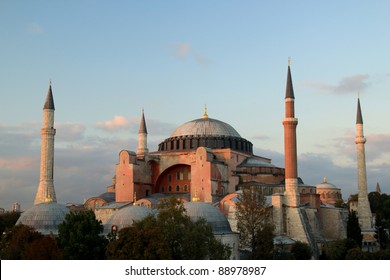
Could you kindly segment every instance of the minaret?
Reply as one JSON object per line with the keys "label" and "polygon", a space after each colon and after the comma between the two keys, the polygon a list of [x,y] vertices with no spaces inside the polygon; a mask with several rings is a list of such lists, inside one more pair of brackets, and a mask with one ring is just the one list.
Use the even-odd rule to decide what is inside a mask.
{"label": "minaret", "polygon": [[288,63],[287,82],[286,86],[285,107],[285,118],[283,119],[284,133],[285,159],[285,187],[286,205],[293,207],[298,207],[300,203],[298,187],[297,164],[297,151],[296,128],[298,120],[295,116],[294,104],[295,100],[291,75],[290,64],[290,57]]}
{"label": "minaret", "polygon": [[40,175],[40,180],[34,203],[34,205],[47,202],[57,202],[56,198],[53,181],[54,153],[54,138],[56,131],[54,128],[54,113],[55,109],[54,104],[52,90],[52,85],[50,81],[50,84],[45,103],[43,109],[43,126],[41,129],[41,152]]}
{"label": "minaret", "polygon": [[360,103],[360,99],[358,98],[357,108],[356,129],[356,133],[355,142],[357,150],[358,172],[358,209],[357,209],[359,221],[361,228],[364,229],[372,228],[371,217],[372,216],[368,199],[367,190],[366,162],[365,159],[365,147],[366,139],[363,133],[363,120],[362,116]]}
{"label": "minaret", "polygon": [[141,118],[139,130],[138,135],[138,144],[137,155],[140,156],[145,156],[149,151],[147,147],[147,131],[145,119],[144,115],[144,111],[142,108],[142,118]]}

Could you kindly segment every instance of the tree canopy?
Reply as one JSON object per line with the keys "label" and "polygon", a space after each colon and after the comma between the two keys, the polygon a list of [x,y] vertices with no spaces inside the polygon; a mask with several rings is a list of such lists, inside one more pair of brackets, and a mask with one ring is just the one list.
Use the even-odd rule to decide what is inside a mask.
{"label": "tree canopy", "polygon": [[111,242],[108,246],[106,252],[106,258],[111,259],[172,259],[176,260],[185,259],[193,260],[212,259],[228,259],[231,252],[230,248],[217,240],[213,234],[211,226],[203,218],[193,222],[187,214],[184,206],[175,197],[161,201],[160,210],[157,217],[149,216],[140,221],[135,221],[131,227],[122,229],[119,233],[118,239]]}
{"label": "tree canopy", "polygon": [[59,247],[63,249],[63,259],[86,260],[104,259],[104,255],[105,247],[108,241],[101,233],[103,232],[103,226],[101,221],[97,221],[94,212],[90,211],[84,211],[80,212],[71,212],[67,214],[63,223],[58,226],[58,241]]}
{"label": "tree canopy", "polygon": [[240,193],[236,205],[236,215],[238,231],[240,232],[240,247],[244,249],[250,249],[244,251],[249,252],[249,258],[254,259],[272,259],[273,253],[273,233],[274,227],[271,221],[270,210],[267,208],[264,194],[261,188],[250,187],[248,188],[243,188]]}
{"label": "tree canopy", "polygon": [[58,247],[55,240],[52,236],[45,236],[28,226],[20,224],[13,227],[6,232],[2,237],[0,245],[0,259],[5,259],[18,260],[22,259],[29,260],[45,260],[60,259],[62,252]]}

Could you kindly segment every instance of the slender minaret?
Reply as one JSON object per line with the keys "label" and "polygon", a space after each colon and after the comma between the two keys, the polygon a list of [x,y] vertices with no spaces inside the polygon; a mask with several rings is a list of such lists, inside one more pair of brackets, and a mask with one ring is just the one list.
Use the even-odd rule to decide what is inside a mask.
{"label": "slender minaret", "polygon": [[138,135],[138,144],[137,155],[140,156],[145,156],[149,151],[147,147],[147,129],[144,114],[144,109],[142,109],[142,118],[141,118],[139,130]]}
{"label": "slender minaret", "polygon": [[34,205],[42,203],[51,202],[57,202],[56,198],[53,181],[54,153],[54,138],[56,131],[54,128],[54,113],[55,109],[52,91],[52,85],[50,81],[50,84],[45,103],[43,109],[43,126],[41,129],[41,151],[40,174],[40,180],[34,203]]}
{"label": "slender minaret", "polygon": [[367,181],[366,170],[365,151],[365,147],[366,139],[363,133],[363,120],[362,116],[360,103],[360,99],[358,98],[357,108],[356,129],[356,133],[355,142],[357,150],[358,172],[358,207],[357,211],[360,225],[362,229],[367,229],[372,227],[371,218],[371,212],[367,192]]}
{"label": "slender minaret", "polygon": [[298,187],[297,158],[297,151],[296,128],[299,119],[295,118],[294,104],[295,98],[294,94],[292,81],[290,67],[290,57],[288,63],[287,82],[286,86],[285,109],[285,118],[283,119],[284,133],[285,159],[285,193],[286,199],[285,204],[292,207],[298,207],[300,203]]}

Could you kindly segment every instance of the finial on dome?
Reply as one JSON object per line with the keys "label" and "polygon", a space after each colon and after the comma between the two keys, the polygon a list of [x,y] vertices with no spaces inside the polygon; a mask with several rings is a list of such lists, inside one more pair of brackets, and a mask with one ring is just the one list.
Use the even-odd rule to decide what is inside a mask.
{"label": "finial on dome", "polygon": [[208,118],[207,110],[206,103],[204,106],[204,113],[202,117],[203,118]]}
{"label": "finial on dome", "polygon": [[327,180],[325,175],[324,178],[324,183],[327,183]]}

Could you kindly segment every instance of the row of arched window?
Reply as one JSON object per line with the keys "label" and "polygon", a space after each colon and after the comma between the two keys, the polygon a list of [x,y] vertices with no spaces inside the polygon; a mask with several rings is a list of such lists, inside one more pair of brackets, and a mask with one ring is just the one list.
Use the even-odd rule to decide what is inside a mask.
{"label": "row of arched window", "polygon": [[166,189],[165,186],[161,186],[160,189],[161,193],[170,192],[189,192],[189,188],[187,184],[183,185],[185,186],[176,185],[175,189],[174,190],[172,186],[168,186]]}

